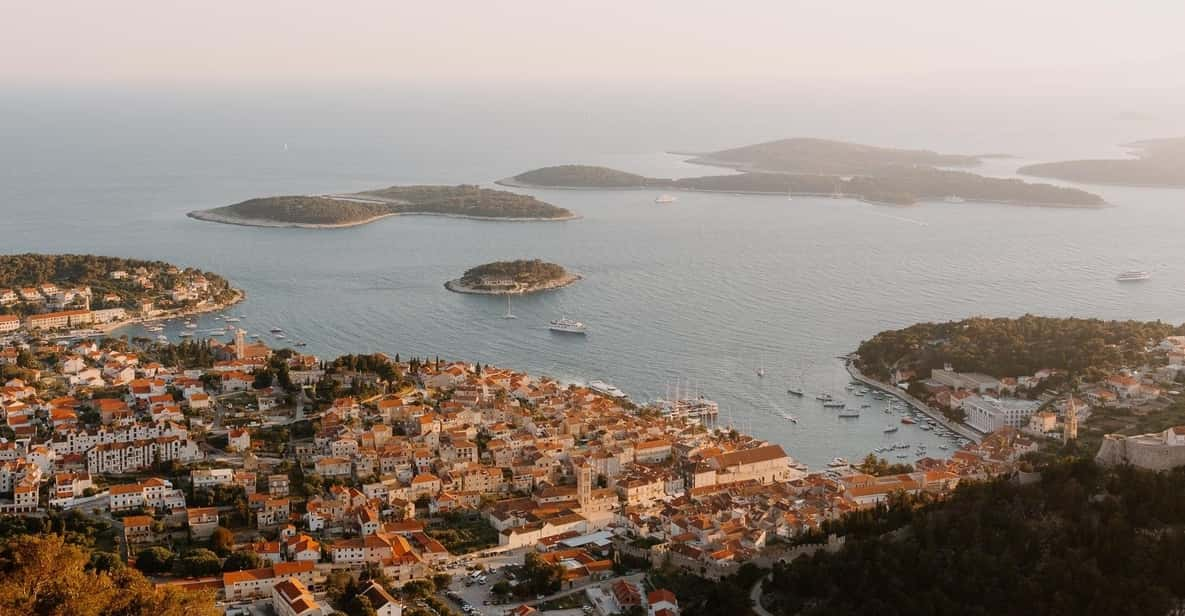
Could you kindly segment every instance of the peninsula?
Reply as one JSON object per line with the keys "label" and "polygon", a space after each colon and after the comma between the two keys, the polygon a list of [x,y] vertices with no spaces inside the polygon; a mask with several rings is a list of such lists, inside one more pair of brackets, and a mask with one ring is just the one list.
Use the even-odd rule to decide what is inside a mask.
{"label": "peninsula", "polygon": [[1018,172],[1026,175],[1089,183],[1161,187],[1185,187],[1185,138],[1148,140],[1125,144],[1134,154],[1134,158],[1114,159],[1075,160],[1034,164],[1020,168]]}
{"label": "peninsula", "polygon": [[502,295],[532,293],[560,288],[571,284],[581,279],[580,275],[568,271],[560,265],[535,259],[531,260],[501,261],[484,264],[468,269],[460,278],[446,282],[445,287],[451,291],[463,293]]}
{"label": "peninsula", "polygon": [[363,225],[388,216],[405,215],[432,215],[483,220],[522,221],[555,221],[577,218],[569,210],[546,203],[531,196],[467,185],[453,186],[395,186],[356,193],[309,196],[284,196],[257,198],[224,207],[188,212],[189,217],[206,221],[249,226],[314,228],[339,228]]}
{"label": "peninsula", "polygon": [[192,268],[182,268],[165,262],[92,255],[57,254],[0,255],[0,334],[22,330],[61,330],[85,327],[106,330],[137,320],[147,320],[219,310],[243,299],[244,293],[219,275]]}
{"label": "peninsula", "polygon": [[604,167],[577,165],[548,167],[529,171],[498,182],[505,186],[583,189],[649,189],[837,197],[897,205],[910,205],[924,200],[973,201],[1063,207],[1099,207],[1105,204],[1100,196],[1077,189],[984,176],[944,167],[976,165],[982,156],[949,155],[919,150],[898,150],[815,139],[789,139],[697,156],[688,162],[727,167],[741,173],[672,179],[647,177]]}

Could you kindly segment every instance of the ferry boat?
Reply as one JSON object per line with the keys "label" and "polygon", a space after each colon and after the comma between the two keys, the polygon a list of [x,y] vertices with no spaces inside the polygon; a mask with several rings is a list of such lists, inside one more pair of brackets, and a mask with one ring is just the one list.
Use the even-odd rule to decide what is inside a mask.
{"label": "ferry boat", "polygon": [[899,428],[898,427],[893,425],[890,425],[885,427],[883,431],[885,433],[893,433],[897,432]]}
{"label": "ferry boat", "polygon": [[668,204],[673,203],[677,201],[677,197],[669,194],[663,194],[655,198],[654,202],[657,204]]}
{"label": "ferry boat", "polygon": [[1146,271],[1126,271],[1121,273],[1117,276],[1116,280],[1120,282],[1132,282],[1149,280],[1152,276],[1150,272]]}
{"label": "ferry boat", "polygon": [[586,334],[586,326],[581,322],[566,318],[563,318],[550,321],[549,330],[562,333]]}
{"label": "ferry boat", "polygon": [[621,390],[614,386],[599,380],[595,380],[588,383],[588,387],[595,392],[620,400],[626,399],[629,397]]}

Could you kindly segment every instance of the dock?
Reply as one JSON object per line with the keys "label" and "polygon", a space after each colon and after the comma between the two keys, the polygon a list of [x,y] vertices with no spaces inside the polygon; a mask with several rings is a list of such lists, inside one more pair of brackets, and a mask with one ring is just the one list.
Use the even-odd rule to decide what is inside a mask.
{"label": "dock", "polygon": [[928,405],[899,388],[868,377],[857,369],[854,362],[848,357],[845,361],[845,368],[853,379],[879,391],[883,392],[904,402],[911,407],[937,422],[949,430],[978,444],[982,439],[982,435],[967,426],[950,420]]}

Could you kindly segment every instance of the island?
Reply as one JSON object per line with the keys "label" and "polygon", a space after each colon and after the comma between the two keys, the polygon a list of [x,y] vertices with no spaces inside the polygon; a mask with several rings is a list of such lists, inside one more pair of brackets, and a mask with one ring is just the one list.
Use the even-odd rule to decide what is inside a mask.
{"label": "island", "polygon": [[0,332],[74,329],[84,327],[105,331],[132,322],[186,315],[219,310],[242,300],[246,295],[219,275],[194,268],[183,268],[166,262],[93,255],[65,254],[30,254],[0,255]]}
{"label": "island", "polygon": [[1178,188],[1185,187],[1185,137],[1178,138],[1147,140],[1125,144],[1135,157],[1123,159],[1094,159],[1041,163],[1024,166],[1017,171],[1025,175],[1088,183]]}
{"label": "island", "polygon": [[560,265],[534,259],[530,260],[498,261],[481,265],[469,269],[459,278],[445,283],[445,288],[455,292],[464,293],[498,295],[525,294],[555,289],[567,286],[581,279],[580,275],[568,271]]}
{"label": "island", "polygon": [[898,150],[815,139],[789,139],[696,156],[688,162],[732,168],[740,173],[671,179],[648,177],[599,166],[565,165],[536,169],[497,182],[502,185],[529,188],[604,189],[648,189],[853,198],[875,203],[906,205],[935,200],[957,203],[968,201],[1060,207],[1091,208],[1106,205],[1100,196],[1075,188],[1025,182],[1018,179],[988,177],[949,168],[976,165],[987,155],[973,156],[940,154],[922,150]]}
{"label": "island", "polygon": [[224,207],[188,212],[188,217],[206,221],[249,226],[313,228],[341,228],[362,225],[390,216],[405,215],[431,215],[482,220],[519,221],[557,221],[577,218],[571,211],[539,200],[532,196],[468,185],[452,186],[397,186],[354,193],[310,196],[280,196],[251,199]]}

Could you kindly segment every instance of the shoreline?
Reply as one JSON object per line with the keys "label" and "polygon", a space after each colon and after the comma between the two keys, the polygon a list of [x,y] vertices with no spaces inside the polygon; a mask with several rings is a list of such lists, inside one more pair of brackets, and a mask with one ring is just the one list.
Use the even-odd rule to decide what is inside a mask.
{"label": "shoreline", "polygon": [[204,306],[197,306],[188,309],[147,317],[139,317],[115,323],[105,324],[94,328],[105,333],[110,333],[122,328],[134,325],[164,321],[177,318],[220,311],[246,300],[247,294],[243,289],[233,288],[235,294],[233,298],[225,302]]}
{"label": "shoreline", "polygon": [[970,428],[960,423],[952,421],[926,404],[901,389],[864,375],[856,366],[854,361],[850,359],[845,359],[845,368],[851,377],[858,381],[903,401],[908,405],[941,424],[948,429],[977,443],[982,442],[982,436]]}
{"label": "shoreline", "polygon": [[[570,186],[548,186],[525,183],[509,178],[495,181],[495,184],[524,189],[585,191],[635,191],[648,190],[660,192],[680,192],[714,194],[754,195],[759,196],[786,196],[787,193],[745,190],[724,190],[704,189],[673,186],[594,187]],[[1090,210],[1105,209],[1116,206],[1110,203],[1092,204],[1085,204],[978,199],[965,199],[964,203],[948,205],[986,204],[1059,209],[1079,209]],[[909,204],[904,204],[871,200],[855,194],[842,193],[837,197],[832,193],[793,192],[788,195],[794,197],[816,197],[854,200],[872,205],[899,207],[911,207],[924,203],[946,203],[939,199],[922,199]]]}
{"label": "shoreline", "polygon": [[388,217],[405,216],[432,216],[472,220],[487,222],[560,222],[580,219],[581,216],[574,214],[564,217],[549,218],[531,217],[491,217],[429,212],[395,212],[378,215],[361,220],[342,223],[308,223],[288,222],[260,219],[246,219],[216,214],[208,210],[196,210],[186,213],[187,217],[200,221],[251,227],[318,229],[342,229],[365,225]]}
{"label": "shoreline", "polygon": [[479,289],[462,285],[460,278],[447,281],[443,285],[447,290],[457,293],[465,294],[499,296],[508,295],[525,295],[559,289],[569,286],[583,279],[582,275],[570,272],[566,277],[526,289],[511,291],[489,290]]}

